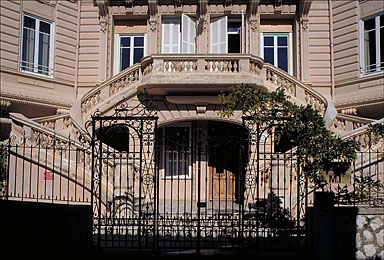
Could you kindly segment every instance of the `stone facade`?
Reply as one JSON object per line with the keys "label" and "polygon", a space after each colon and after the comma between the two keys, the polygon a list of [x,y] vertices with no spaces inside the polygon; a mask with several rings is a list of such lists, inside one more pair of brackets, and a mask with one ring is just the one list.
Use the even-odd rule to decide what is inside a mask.
{"label": "stone facade", "polygon": [[360,208],[356,220],[356,259],[384,259],[384,210],[381,208]]}

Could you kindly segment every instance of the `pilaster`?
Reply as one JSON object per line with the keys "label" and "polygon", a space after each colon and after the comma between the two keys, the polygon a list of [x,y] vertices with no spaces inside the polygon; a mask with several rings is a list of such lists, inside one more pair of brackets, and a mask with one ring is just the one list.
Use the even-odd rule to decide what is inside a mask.
{"label": "pilaster", "polygon": [[107,44],[108,36],[107,38],[108,30],[108,20],[109,22],[108,15],[108,0],[94,0],[94,4],[96,4],[99,10],[99,23],[100,27],[99,36],[99,79],[98,77],[99,82],[104,82],[107,78],[107,50],[108,42]]}
{"label": "pilaster", "polygon": [[259,38],[258,33],[259,35],[260,21],[260,14],[258,13],[259,1],[260,0],[250,0],[249,3],[248,19],[249,21],[249,51],[251,54],[259,56]]}
{"label": "pilaster", "polygon": [[160,52],[158,38],[159,28],[158,30],[158,25],[162,23],[158,21],[161,19],[159,15],[157,10],[158,4],[157,0],[148,0],[148,7],[149,5],[148,12],[149,19],[148,21],[149,25],[148,34],[148,42],[151,43],[147,45],[148,47],[148,54],[155,54]]}
{"label": "pilaster", "polygon": [[301,67],[300,65],[301,71],[301,81],[306,82],[304,83],[309,83],[310,80],[309,75],[309,22],[309,18],[308,16],[312,0],[301,0],[300,5],[300,17],[299,21],[300,27],[299,29],[300,33],[300,39]]}

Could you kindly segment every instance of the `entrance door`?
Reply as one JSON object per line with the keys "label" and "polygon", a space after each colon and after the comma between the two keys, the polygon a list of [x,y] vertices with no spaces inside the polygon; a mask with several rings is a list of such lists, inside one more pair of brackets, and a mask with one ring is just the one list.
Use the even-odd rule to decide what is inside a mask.
{"label": "entrance door", "polygon": [[209,133],[208,137],[209,157],[210,199],[217,200],[217,199],[224,200],[232,200],[238,198],[237,194],[239,191],[239,158],[240,130],[238,126],[219,122],[209,122]]}
{"label": "entrance door", "polygon": [[237,171],[236,167],[239,164],[235,160],[234,151],[224,151],[218,154],[210,156],[210,178],[212,183],[211,188],[211,199],[218,199],[222,200],[231,199],[235,199],[236,187]]}

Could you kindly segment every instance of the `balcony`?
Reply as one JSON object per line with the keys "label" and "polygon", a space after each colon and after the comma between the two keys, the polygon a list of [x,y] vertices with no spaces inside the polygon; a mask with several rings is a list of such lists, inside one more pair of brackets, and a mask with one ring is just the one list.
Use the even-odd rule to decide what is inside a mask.
{"label": "balcony", "polygon": [[98,109],[102,114],[123,100],[129,99],[145,89],[150,93],[155,95],[188,96],[204,95],[204,92],[217,93],[237,84],[247,84],[260,88],[264,88],[271,91],[279,87],[284,88],[293,102],[300,104],[309,104],[322,113],[327,123],[332,121],[336,114],[334,107],[326,98],[316,91],[287,73],[269,64],[265,64],[261,58],[248,54],[155,54],[143,58],[140,62],[128,68],[89,91],[82,98],[72,109],[73,114],[83,122],[89,120],[91,115]]}
{"label": "balcony", "polygon": [[260,76],[263,63],[263,59],[247,54],[243,55],[235,54],[192,54],[186,55],[172,54],[160,55],[156,54],[142,59],[142,78],[139,90],[146,88],[151,94],[162,95],[172,92],[192,92],[221,91],[230,86],[243,83],[256,86],[260,85],[264,82]]}

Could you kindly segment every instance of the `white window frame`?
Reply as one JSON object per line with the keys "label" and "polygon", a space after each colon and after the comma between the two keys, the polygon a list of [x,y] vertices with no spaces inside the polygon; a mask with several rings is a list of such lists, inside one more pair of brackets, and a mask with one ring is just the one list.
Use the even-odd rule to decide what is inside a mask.
{"label": "white window frame", "polygon": [[[162,21],[161,44],[161,54],[192,54],[196,53],[197,45],[196,19],[192,17],[187,15],[182,14],[181,16],[175,17],[162,17]],[[168,23],[172,23],[174,20],[173,26],[177,28],[178,32],[177,35],[177,47],[178,47],[176,52],[166,52],[165,49],[164,38],[165,40],[165,27]],[[171,32],[170,37],[170,45],[176,45],[173,41],[173,35]],[[193,31],[193,35],[185,35],[185,28],[189,33]],[[165,24],[164,21],[169,21]]]}
{"label": "white window frame", "polygon": [[[192,173],[192,163],[193,165],[191,153],[188,156],[188,160],[189,164],[187,169],[188,173],[185,175],[181,175],[177,174],[177,175],[166,176],[165,169],[165,165],[167,164],[166,160],[166,156],[165,145],[162,145],[161,151],[162,151],[161,159],[162,165],[160,171],[162,178],[162,179],[169,180],[187,179],[191,179]],[[165,126],[163,128],[162,137],[164,141],[165,135],[165,128],[180,127],[187,127],[189,130],[189,146],[191,149],[191,137],[192,139],[191,123],[187,122],[181,122],[183,123],[179,123]]]}
{"label": "white window frame", "polygon": [[[144,51],[143,56],[144,58],[147,54],[147,34],[132,34],[122,33],[120,34],[115,34],[115,50],[114,61],[115,59],[114,66],[114,75],[115,75],[122,71],[120,71],[121,63],[120,59],[121,39],[123,37],[130,37],[131,39],[130,41],[132,45],[134,42],[134,37],[144,37]],[[130,56],[129,67],[133,65],[134,55],[134,46],[131,45],[130,50]]]}
{"label": "white window frame", "polygon": [[[243,53],[243,41],[242,43],[243,36],[242,19],[239,19],[227,18],[227,25],[226,42],[226,52],[229,53],[229,35],[234,34],[232,35],[237,35],[241,36],[239,37],[241,42],[240,43],[240,52],[238,53]],[[241,23],[239,32],[229,32],[228,27],[229,29],[229,23],[231,22],[239,22]]]}
{"label": "white window frame", "polygon": [[[26,73],[37,75],[50,78],[54,78],[53,77],[54,68],[53,70],[54,51],[55,22],[33,15],[22,11],[21,32],[20,57],[19,70]],[[26,62],[22,60],[23,55],[24,31],[24,19],[26,16],[35,20],[35,33],[34,54],[33,71],[24,70],[22,64]],[[49,57],[48,76],[38,71],[39,63],[38,65],[39,51],[39,44],[40,36],[39,38],[40,26],[40,21],[50,24],[50,26]]]}
{"label": "white window frame", "polygon": [[273,36],[274,38],[274,64],[271,64],[278,68],[278,54],[277,37],[280,36],[288,36],[288,74],[293,75],[293,47],[292,34],[290,31],[289,33],[283,32],[279,33],[279,32],[264,32],[260,33],[260,55],[264,60],[264,36]]}
{"label": "white window frame", "polygon": [[[361,77],[374,75],[378,74],[383,73],[384,69],[384,64],[380,64],[381,49],[380,48],[380,27],[384,26],[380,24],[380,16],[384,16],[384,12],[382,12],[377,14],[362,18],[359,22],[360,40],[360,75]],[[375,36],[376,48],[375,50],[376,62],[374,71],[370,71],[366,72],[365,69],[366,66],[365,61],[365,40],[364,22],[371,19],[375,19]]]}
{"label": "white window frame", "polygon": [[[245,19],[245,15],[242,11],[241,17],[239,18],[235,18],[225,15],[226,16],[216,17],[212,17],[211,19],[210,30],[210,43],[209,50],[211,54],[227,54],[229,49],[229,41],[228,39],[230,34],[236,34],[240,35],[240,52],[238,53],[245,53],[246,51],[246,40]],[[214,52],[214,45],[219,45],[224,43],[224,42],[214,42],[213,39],[222,38],[215,35],[217,34],[221,34],[225,32],[225,50],[220,51],[218,52]],[[240,31],[238,32],[229,32],[228,29],[228,24],[231,22],[240,22]],[[224,25],[223,31],[218,30],[214,28],[214,24],[218,22],[220,21],[218,20],[223,20],[221,21]]]}

